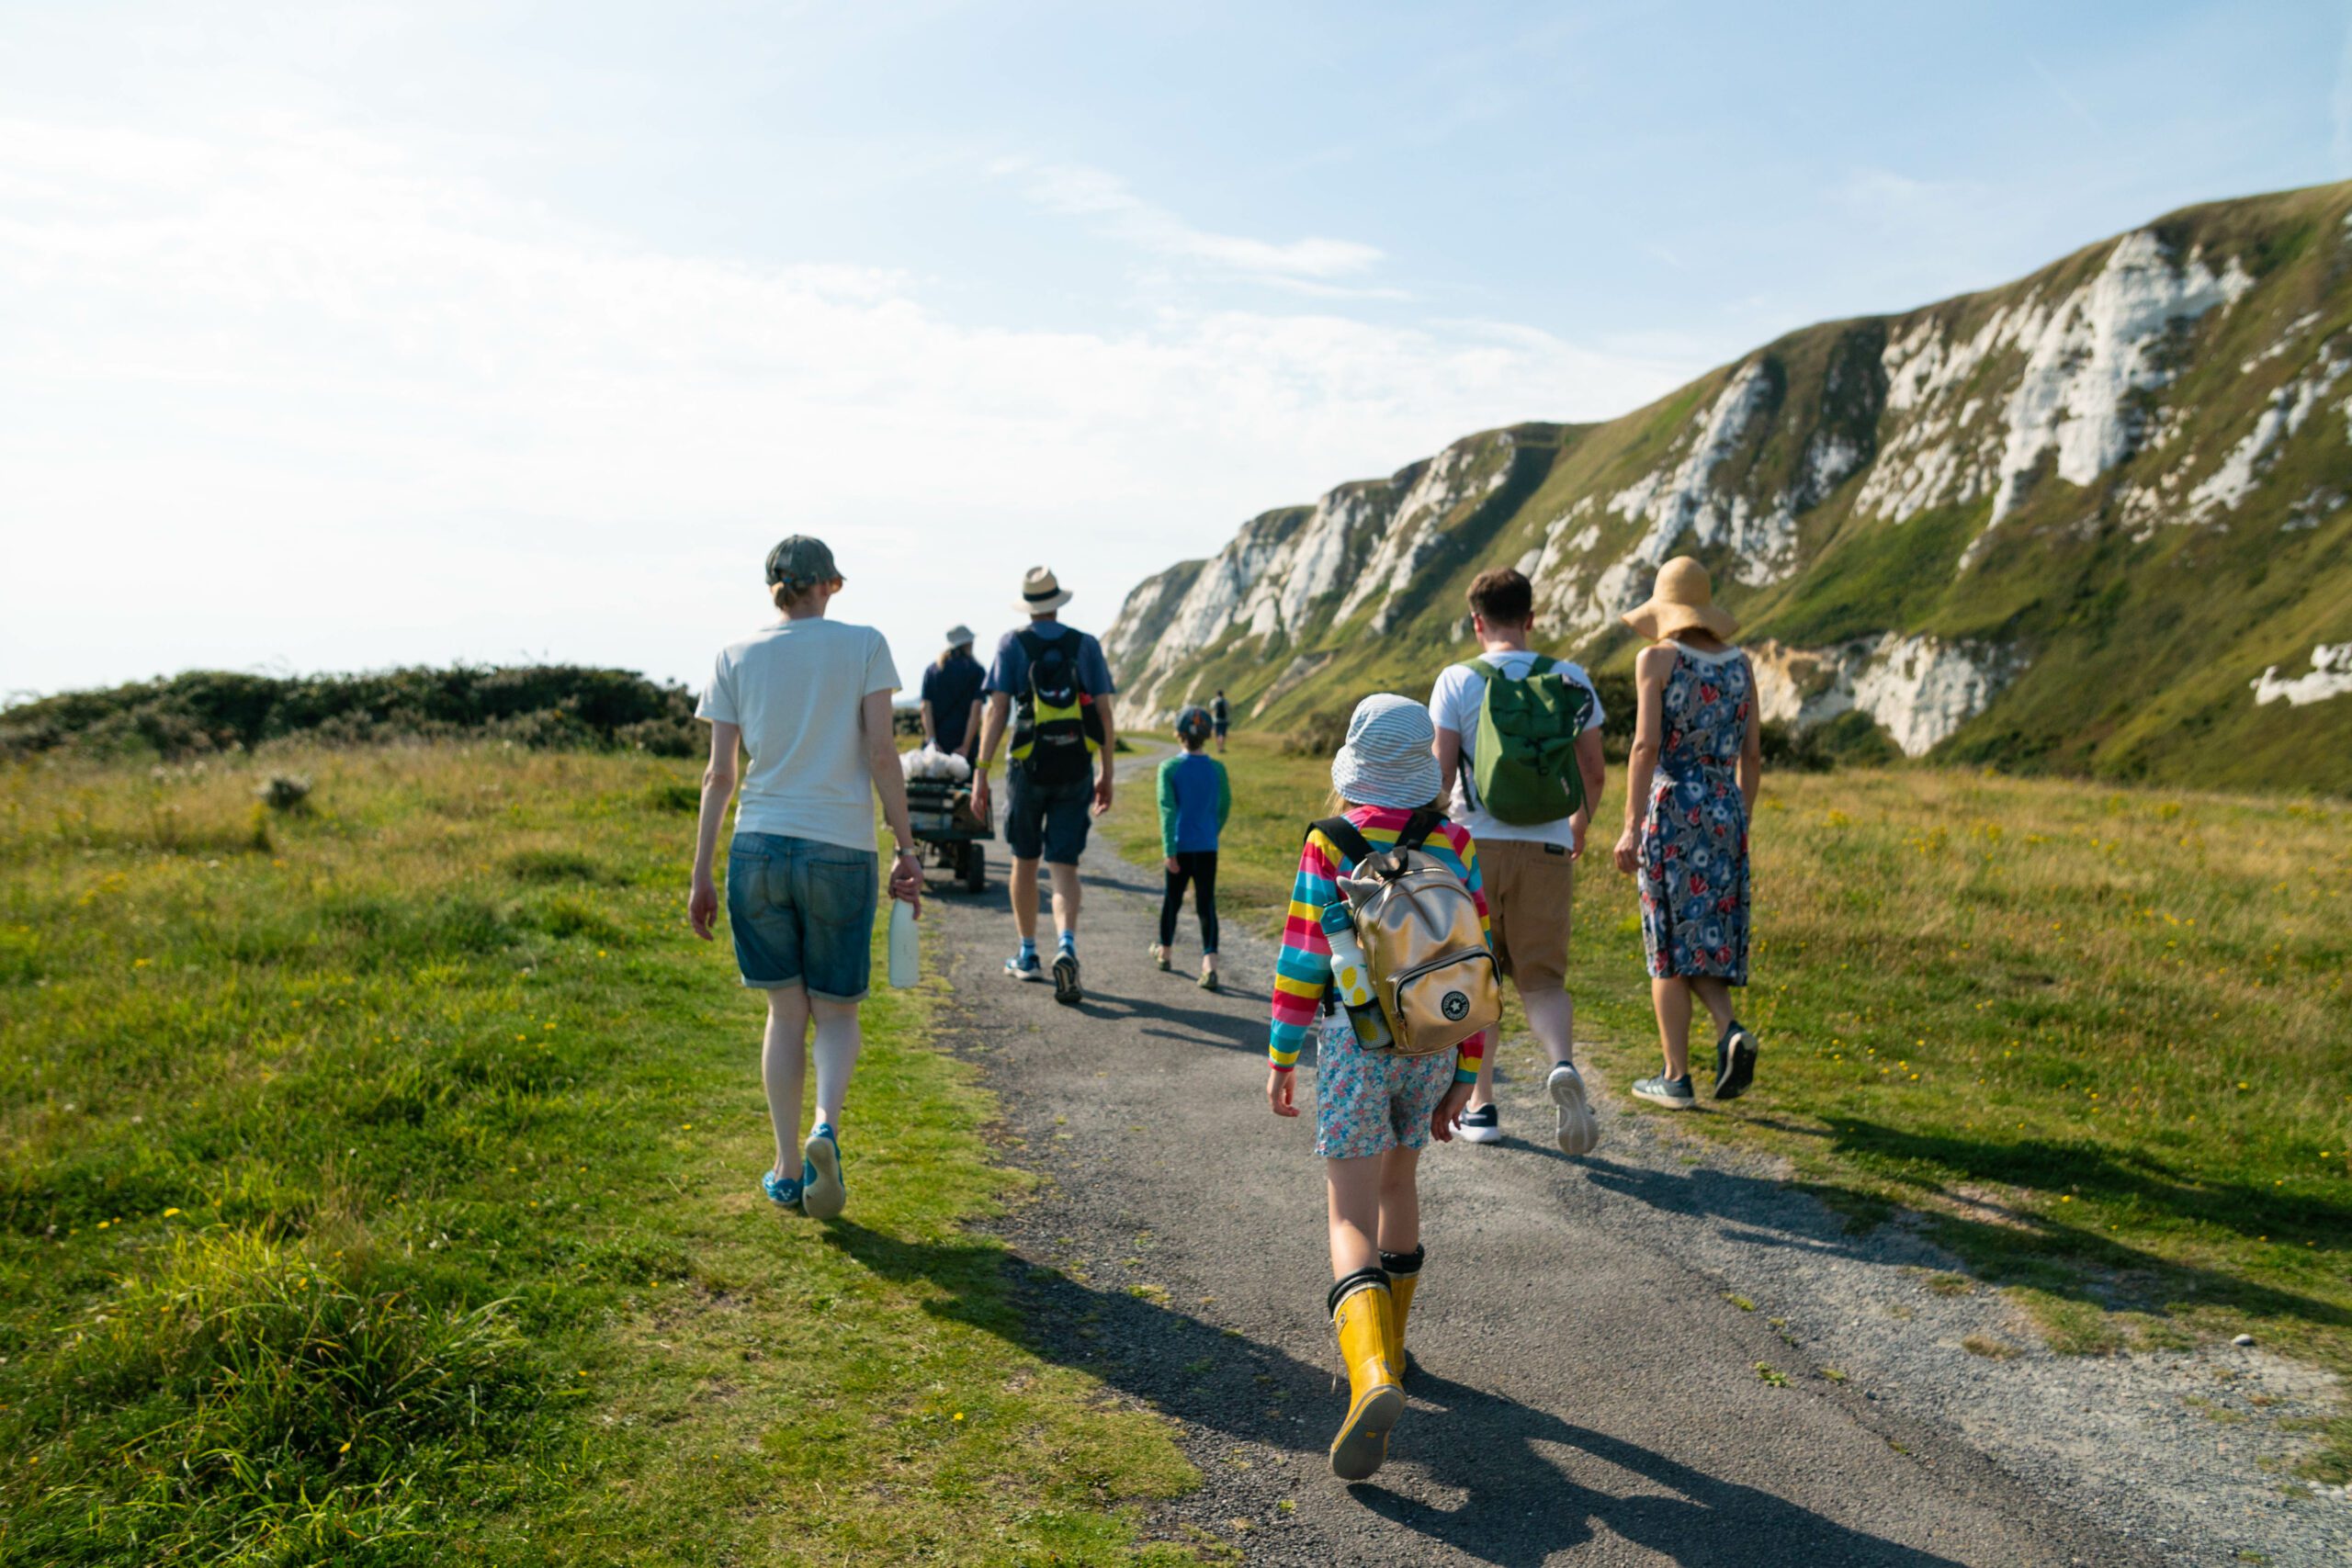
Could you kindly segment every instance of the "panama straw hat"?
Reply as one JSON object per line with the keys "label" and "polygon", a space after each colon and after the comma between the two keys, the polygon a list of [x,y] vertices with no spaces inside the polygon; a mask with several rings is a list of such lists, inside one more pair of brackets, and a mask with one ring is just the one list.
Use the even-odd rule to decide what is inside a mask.
{"label": "panama straw hat", "polygon": [[1332,784],[1342,797],[1356,804],[1415,810],[1432,804],[1440,793],[1442,779],[1432,749],[1436,733],[1425,705],[1395,694],[1374,694],[1359,703],[1351,716],[1346,739],[1331,761]]}
{"label": "panama straw hat", "polygon": [[1056,575],[1050,569],[1042,566],[1030,569],[1024,576],[1023,589],[1023,609],[1033,616],[1048,613],[1068,603],[1073,596],[1070,592],[1060,589]]}
{"label": "panama straw hat", "polygon": [[1654,641],[1668,638],[1687,630],[1702,629],[1727,642],[1736,629],[1736,620],[1713,602],[1710,574],[1694,558],[1684,556],[1672,558],[1660,567],[1650,599],[1622,616],[1623,620],[1645,637]]}

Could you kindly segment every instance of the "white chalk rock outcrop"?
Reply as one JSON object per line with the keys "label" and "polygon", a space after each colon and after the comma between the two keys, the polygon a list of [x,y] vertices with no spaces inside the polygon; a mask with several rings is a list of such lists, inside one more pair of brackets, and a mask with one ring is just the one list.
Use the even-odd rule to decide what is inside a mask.
{"label": "white chalk rock outcrop", "polygon": [[1767,640],[1748,649],[1758,685],[1759,716],[1766,722],[1784,722],[1802,731],[1859,709],[1887,729],[1905,756],[1922,756],[1983,711],[2015,675],[2020,664],[2014,655],[1992,644],[1948,641],[1928,636],[1906,637],[1893,632],[1812,649],[1792,648]]}
{"label": "white chalk rock outcrop", "polygon": [[2315,646],[2311,655],[2312,671],[2286,680],[2278,677],[2277,665],[2269,667],[2251,683],[2257,705],[2282,700],[2297,707],[2352,694],[2352,642]]}

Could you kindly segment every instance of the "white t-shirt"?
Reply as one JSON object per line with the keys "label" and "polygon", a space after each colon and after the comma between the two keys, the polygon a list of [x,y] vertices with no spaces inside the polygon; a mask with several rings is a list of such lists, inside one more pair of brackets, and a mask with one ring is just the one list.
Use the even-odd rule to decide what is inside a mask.
{"label": "white t-shirt", "polygon": [[[1504,824],[1472,804],[1474,759],[1486,680],[1466,664],[1454,664],[1442,671],[1435,682],[1428,705],[1435,728],[1453,730],[1461,736],[1461,759],[1453,795],[1446,804],[1449,815],[1482,841],[1489,839],[1554,843],[1572,848],[1574,836],[1567,815],[1552,822],[1532,825]],[[1570,660],[1555,660],[1554,670],[1593,694],[1587,732],[1599,728],[1604,716],[1599,697],[1585,669]],[[1534,650],[1514,650],[1482,656],[1510,679],[1524,679],[1536,656]]]}
{"label": "white t-shirt", "polygon": [[897,691],[899,682],[886,640],[877,630],[817,616],[776,623],[723,649],[696,711],[700,719],[739,725],[752,761],[737,807],[736,831],[797,837],[869,852],[876,848],[875,797],[861,716],[862,699],[872,693]]}

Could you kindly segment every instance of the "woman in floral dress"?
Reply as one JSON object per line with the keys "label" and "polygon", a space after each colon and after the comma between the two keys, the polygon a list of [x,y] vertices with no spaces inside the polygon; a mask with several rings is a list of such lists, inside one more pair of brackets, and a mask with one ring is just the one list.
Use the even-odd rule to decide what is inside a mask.
{"label": "woman in floral dress", "polygon": [[1736,1099],[1752,1081],[1758,1043],[1734,1016],[1730,987],[1747,983],[1749,910],[1748,827],[1760,782],[1760,735],[1753,672],[1746,655],[1727,641],[1737,623],[1713,602],[1708,573],[1699,562],[1685,556],[1662,566],[1652,598],[1623,618],[1653,643],[1636,657],[1638,718],[1629,770],[1625,828],[1613,853],[1619,871],[1638,877],[1645,945],[1665,1062],[1663,1074],[1634,1084],[1635,1096],[1677,1110],[1695,1104],[1689,1069],[1689,1036],[1694,992],[1717,1028],[1714,1098]]}

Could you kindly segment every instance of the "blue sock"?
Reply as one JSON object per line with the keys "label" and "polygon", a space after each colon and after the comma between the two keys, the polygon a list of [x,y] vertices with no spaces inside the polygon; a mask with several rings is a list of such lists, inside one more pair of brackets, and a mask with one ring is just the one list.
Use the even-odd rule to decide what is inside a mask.
{"label": "blue sock", "polygon": [[1034,939],[1023,939],[1020,943],[1019,957],[1023,962],[1034,960],[1036,956],[1036,945]]}
{"label": "blue sock", "polygon": [[1074,957],[1076,953],[1075,932],[1065,931],[1058,933],[1058,950]]}

